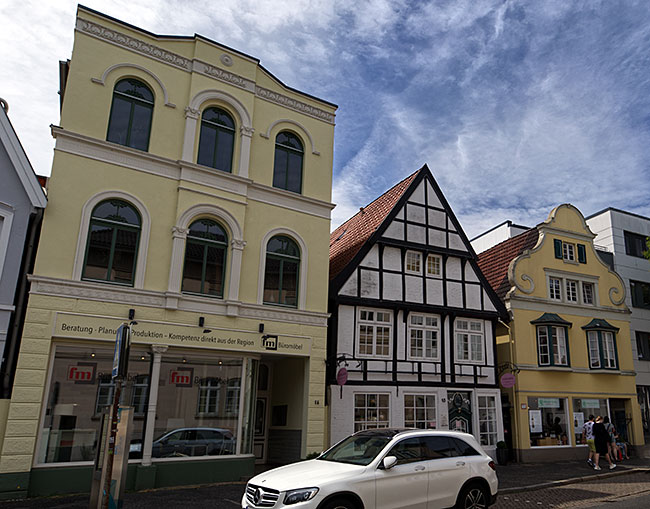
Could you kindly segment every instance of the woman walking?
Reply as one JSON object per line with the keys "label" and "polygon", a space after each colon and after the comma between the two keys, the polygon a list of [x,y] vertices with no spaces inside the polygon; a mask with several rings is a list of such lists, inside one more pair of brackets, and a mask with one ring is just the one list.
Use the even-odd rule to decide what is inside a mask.
{"label": "woman walking", "polygon": [[610,439],[609,434],[603,423],[603,417],[598,415],[593,426],[593,431],[595,442],[596,452],[594,456],[594,470],[601,470],[599,463],[599,459],[601,455],[604,455],[608,462],[610,470],[616,468],[616,464],[612,462],[609,453],[609,447]]}
{"label": "woman walking", "polygon": [[616,429],[610,421],[609,417],[605,416],[603,419],[603,423],[606,429],[609,434],[609,450],[610,458],[617,459],[621,459],[623,458],[618,447],[616,443]]}

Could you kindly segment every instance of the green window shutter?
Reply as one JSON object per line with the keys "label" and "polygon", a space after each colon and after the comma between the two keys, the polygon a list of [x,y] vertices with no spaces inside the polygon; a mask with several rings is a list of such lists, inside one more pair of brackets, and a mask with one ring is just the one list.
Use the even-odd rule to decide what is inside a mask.
{"label": "green window shutter", "polygon": [[582,244],[577,244],[578,258],[579,263],[585,263],[586,265],[586,246]]}
{"label": "green window shutter", "polygon": [[562,247],[562,241],[558,239],[554,239],[555,258],[561,259],[563,258]]}

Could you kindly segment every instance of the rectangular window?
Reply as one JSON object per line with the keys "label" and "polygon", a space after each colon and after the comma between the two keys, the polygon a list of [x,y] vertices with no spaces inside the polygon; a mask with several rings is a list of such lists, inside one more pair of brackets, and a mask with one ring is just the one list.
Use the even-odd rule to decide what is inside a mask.
{"label": "rectangular window", "polygon": [[392,326],[392,314],[387,311],[379,311],[375,310],[361,309],[359,313],[359,324],[358,328],[359,346],[358,351],[360,356],[367,356],[390,357],[390,349]]}
{"label": "rectangular window", "polygon": [[578,303],[578,282],[573,280],[566,280],[566,298],[568,302],[573,302]]}
{"label": "rectangular window", "polygon": [[380,428],[387,428],[389,425],[389,394],[375,394],[355,394],[354,421],[354,430],[355,432],[367,429]]}
{"label": "rectangular window", "polygon": [[410,395],[408,394],[404,396],[404,426],[407,427],[425,429],[435,429],[437,426],[436,401],[436,395]]}
{"label": "rectangular window", "polygon": [[421,274],[421,260],[422,256],[421,253],[413,251],[406,251],[406,273]]}
{"label": "rectangular window", "polygon": [[494,396],[478,396],[479,425],[480,443],[483,446],[496,446],[497,440],[497,417],[496,400]]}
{"label": "rectangular window", "polygon": [[570,243],[563,242],[562,247],[563,259],[569,261],[575,261],[575,245]]}
{"label": "rectangular window", "polygon": [[455,323],[456,353],[456,360],[477,363],[483,362],[483,347],[484,339],[482,322],[464,319],[457,319]]}
{"label": "rectangular window", "polygon": [[427,276],[440,277],[441,275],[441,267],[442,265],[440,256],[430,254],[427,257]]}
{"label": "rectangular window", "polygon": [[561,287],[561,280],[558,278],[549,277],[549,298],[553,300],[562,300]]}
{"label": "rectangular window", "polygon": [[635,331],[636,338],[637,350],[637,355],[639,359],[650,360],[650,332]]}
{"label": "rectangular window", "polygon": [[630,282],[632,305],[634,307],[650,309],[650,283],[630,280]]}
{"label": "rectangular window", "polygon": [[646,236],[635,233],[625,231],[624,234],[626,254],[630,256],[644,258],[644,252],[648,250],[646,242]]}
{"label": "rectangular window", "polygon": [[601,368],[600,355],[600,350],[598,340],[598,331],[588,331],[588,341],[590,364],[590,368]]}
{"label": "rectangular window", "polygon": [[609,331],[601,331],[602,342],[602,346],[604,365],[607,368],[616,368],[616,359],[615,346],[614,342],[613,333]]}
{"label": "rectangular window", "polygon": [[594,300],[594,284],[590,283],[582,282],[582,293],[583,303],[589,305],[594,305],[595,301]]}
{"label": "rectangular window", "polygon": [[431,315],[416,314],[412,313],[409,317],[409,326],[408,330],[409,342],[409,358],[414,359],[439,360],[439,316]]}
{"label": "rectangular window", "polygon": [[614,333],[612,331],[590,330],[587,333],[590,367],[593,369],[603,368],[604,369],[617,369],[617,357]]}
{"label": "rectangular window", "polygon": [[200,380],[199,384],[198,403],[197,414],[206,416],[211,415],[218,416],[220,394],[222,390],[220,378],[209,377]]}
{"label": "rectangular window", "polygon": [[567,399],[556,397],[528,397],[528,418],[530,437],[530,443],[531,447],[545,447],[554,446],[571,445],[569,440],[570,430]]}
{"label": "rectangular window", "polygon": [[547,325],[539,325],[537,329],[538,355],[538,361],[540,366],[568,366],[568,352],[566,338],[566,328],[561,326]]}

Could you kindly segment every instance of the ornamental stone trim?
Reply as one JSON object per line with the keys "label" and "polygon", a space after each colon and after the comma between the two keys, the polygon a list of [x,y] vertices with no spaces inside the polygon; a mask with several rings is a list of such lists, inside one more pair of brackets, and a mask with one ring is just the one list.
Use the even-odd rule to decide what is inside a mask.
{"label": "ornamental stone trim", "polygon": [[188,106],[188,107],[185,108],[185,118],[199,119],[201,112],[197,109],[192,108]]}
{"label": "ornamental stone trim", "polygon": [[254,82],[234,73],[227,71],[206,63],[199,60],[194,60],[193,63],[192,70],[212,77],[224,82],[252,92],[254,89]]}
{"label": "ornamental stone trim", "polygon": [[326,111],[310,105],[260,86],[255,86],[255,95],[266,100],[283,106],[332,124],[334,124],[334,115]]}
{"label": "ornamental stone trim", "polygon": [[76,29],[89,35],[135,52],[141,53],[160,61],[180,68],[187,71],[192,70],[192,63],[190,59],[125,34],[115,30],[110,29],[85,19],[77,18],[77,22]]}

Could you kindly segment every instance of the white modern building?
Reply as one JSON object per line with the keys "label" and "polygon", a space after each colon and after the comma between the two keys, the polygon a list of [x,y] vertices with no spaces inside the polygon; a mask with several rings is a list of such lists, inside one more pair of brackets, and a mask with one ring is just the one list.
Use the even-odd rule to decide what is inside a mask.
{"label": "white modern building", "polygon": [[650,235],[650,218],[613,208],[608,208],[585,218],[589,227],[596,236],[595,243],[613,253],[614,270],[625,280],[626,290],[626,304],[632,312],[630,323],[633,353],[635,357],[635,365],[638,400],[642,410],[644,432],[647,440],[650,436],[650,261],[642,255],[647,248],[646,240]]}

